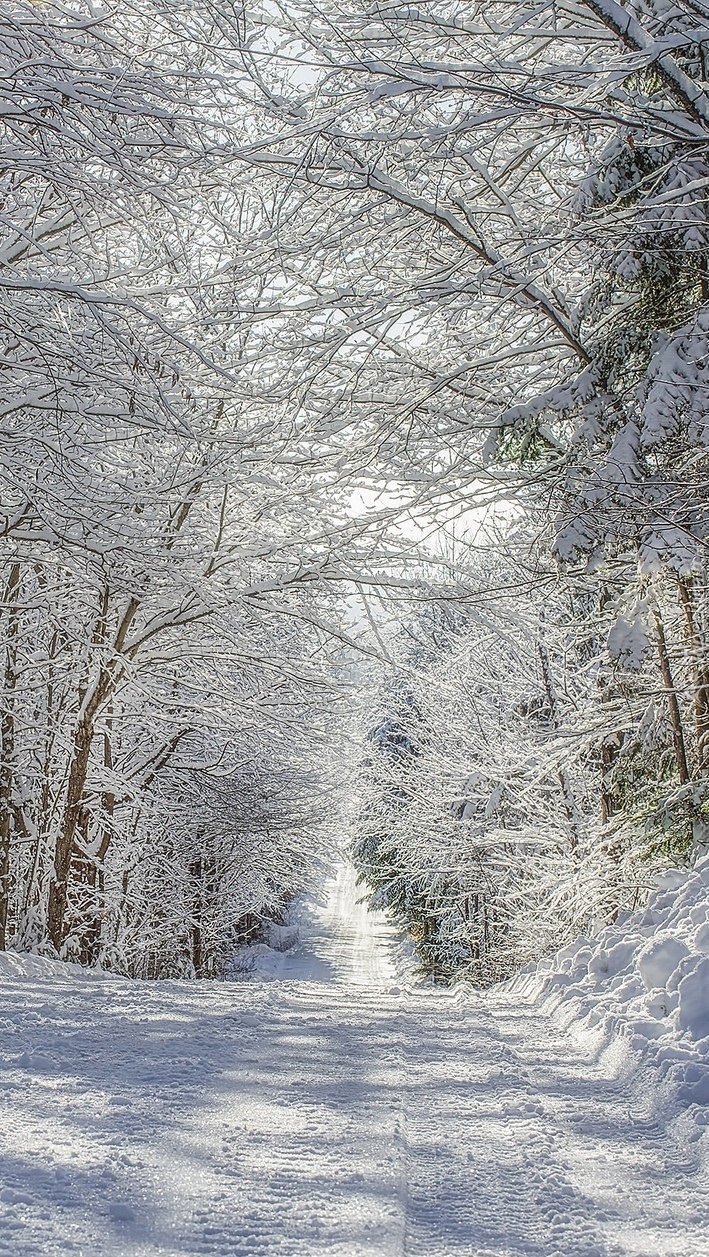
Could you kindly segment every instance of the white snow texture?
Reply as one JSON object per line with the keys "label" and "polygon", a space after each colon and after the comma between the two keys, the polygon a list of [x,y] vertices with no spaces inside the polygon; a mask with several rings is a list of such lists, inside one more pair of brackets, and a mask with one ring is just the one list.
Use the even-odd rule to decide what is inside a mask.
{"label": "white snow texture", "polygon": [[582,938],[511,984],[516,992],[545,1003],[548,1010],[557,1011],[577,1035],[597,1051],[610,1046],[626,1055],[625,1071],[651,1066],[657,1103],[680,1110],[702,1133],[709,1117],[709,857],[703,857],[690,874],[674,869],[663,876],[645,911],[625,917],[590,940]]}
{"label": "white snow texture", "polygon": [[[45,960],[8,955],[0,958],[3,1117],[0,1252],[8,1257],[272,1257],[708,1257],[709,1197],[701,1153],[705,1094],[708,972],[705,863],[687,883],[663,891],[640,922],[620,925],[490,996],[413,986],[394,969],[396,941],[384,920],[358,903],[352,870],[343,866],[301,925],[301,937],[275,935],[246,981],[140,983],[93,975]],[[652,1043],[655,1058],[687,1090],[680,1124],[645,1097],[628,1065]],[[549,1011],[585,1019],[586,1044],[566,1032]],[[635,1056],[607,1050],[620,1028]]]}

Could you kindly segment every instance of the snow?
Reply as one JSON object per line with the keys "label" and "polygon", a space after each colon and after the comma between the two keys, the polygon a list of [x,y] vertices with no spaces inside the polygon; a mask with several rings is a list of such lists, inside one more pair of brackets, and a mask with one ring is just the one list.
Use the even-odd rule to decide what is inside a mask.
{"label": "snow", "polygon": [[[681,978],[677,985],[677,1008],[676,1023],[679,1030],[697,1041],[709,1038],[709,957],[702,957],[693,961],[692,966],[685,969]],[[709,1068],[707,1068],[703,1090],[709,1100]]]}
{"label": "snow", "polygon": [[651,643],[646,623],[648,610],[643,600],[638,600],[630,618],[619,615],[610,629],[607,641],[607,648],[609,656],[623,667],[632,670],[640,670],[651,648]]}
{"label": "snow", "polygon": [[[541,1006],[556,981],[578,982],[577,955],[605,956],[596,981],[603,987],[630,979],[644,950],[649,980],[665,974],[678,955],[669,948],[647,951],[649,933],[627,924],[556,959],[543,974],[529,975],[489,998],[464,987],[453,990],[415,987],[397,964],[397,939],[381,915],[369,913],[358,900],[352,869],[343,866],[301,920],[297,940],[291,927],[274,935],[250,977],[222,983],[140,983],[92,975],[36,957],[3,956],[0,980],[0,1022],[3,1028],[0,1088],[6,1111],[1,1127],[0,1253],[20,1257],[278,1257],[686,1257],[706,1257],[709,1206],[698,1143],[687,1142],[646,1112],[612,1060],[587,1049]],[[688,958],[679,961],[674,1033],[696,1035],[707,978],[707,956],[695,950],[707,920],[697,914]]]}
{"label": "snow", "polygon": [[639,951],[637,965],[640,976],[647,990],[650,991],[656,988],[665,988],[681,962],[690,954],[686,945],[678,938],[670,934],[660,934]]}
{"label": "snow", "polygon": [[0,952],[0,979],[7,978],[34,979],[51,982],[72,983],[78,979],[82,981],[105,977],[101,971],[94,969],[86,969],[73,963],[58,964],[53,960],[45,957],[11,952]]}
{"label": "snow", "polygon": [[663,876],[646,909],[603,929],[591,939],[582,939],[507,984],[506,991],[547,1011],[573,1030],[576,1038],[597,1054],[612,1048],[628,1081],[635,1075],[639,1089],[650,1089],[656,1110],[680,1116],[691,1140],[701,1138],[709,1121],[709,949],[709,856],[704,856],[690,873],[674,869]]}
{"label": "snow", "polygon": [[275,980],[293,982],[332,980],[345,981],[353,986],[385,986],[396,977],[394,936],[383,913],[369,912],[356,886],[353,867],[342,864],[318,901],[298,905],[298,924],[269,928],[268,943],[242,949],[236,958],[236,969],[262,981]]}

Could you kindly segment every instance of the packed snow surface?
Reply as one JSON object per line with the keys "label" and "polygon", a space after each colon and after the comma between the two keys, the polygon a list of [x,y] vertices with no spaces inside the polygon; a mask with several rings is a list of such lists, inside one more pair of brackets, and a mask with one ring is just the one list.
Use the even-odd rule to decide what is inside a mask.
{"label": "packed snow surface", "polygon": [[[643,1106],[629,1082],[592,1058],[531,999],[512,988],[493,998],[407,986],[395,973],[393,941],[383,920],[358,904],[351,870],[342,868],[304,924],[300,942],[288,952],[270,946],[249,979],[223,983],[138,983],[88,976],[47,961],[2,957],[2,1184],[0,1188],[0,1254],[97,1257],[318,1257],[708,1257],[709,1195],[695,1144],[683,1143]],[[682,961],[671,947],[648,952],[642,967],[652,985]]]}

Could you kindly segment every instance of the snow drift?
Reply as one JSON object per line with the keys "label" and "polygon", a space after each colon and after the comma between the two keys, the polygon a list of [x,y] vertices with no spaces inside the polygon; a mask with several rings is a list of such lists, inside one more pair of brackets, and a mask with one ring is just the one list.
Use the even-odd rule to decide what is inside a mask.
{"label": "snow drift", "polygon": [[626,915],[591,938],[582,938],[503,985],[505,993],[515,992],[522,1000],[539,1002],[579,1036],[596,1055],[612,1049],[618,1054],[617,1068],[625,1073],[653,1069],[653,1107],[668,1106],[682,1110],[695,1124],[697,1138],[709,1122],[709,856],[704,856],[692,871],[670,870],[661,877],[645,911]]}

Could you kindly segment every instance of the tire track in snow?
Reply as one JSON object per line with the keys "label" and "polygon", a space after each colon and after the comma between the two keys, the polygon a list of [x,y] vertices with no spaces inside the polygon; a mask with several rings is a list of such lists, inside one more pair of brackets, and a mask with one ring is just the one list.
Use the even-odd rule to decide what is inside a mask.
{"label": "tire track in snow", "polygon": [[[361,1008],[358,1018],[345,1017],[336,1003],[322,1012],[322,998],[289,998],[280,1015],[270,1014],[271,1047],[237,1074],[225,1073],[221,1085],[223,1096],[193,1131],[193,1146],[187,1149],[185,1179],[189,1179],[199,1146],[213,1149],[200,1178],[195,1205],[183,1228],[178,1224],[171,1238],[186,1251],[223,1257],[256,1257],[273,1252],[399,1257],[401,1249],[400,1162],[396,1149],[398,1105],[393,1101],[389,1041],[378,1008]],[[278,1076],[277,1061],[289,1060],[289,1078]]]}
{"label": "tire track in snow", "polygon": [[[547,1151],[543,1164],[534,1167],[540,1213],[553,1223],[554,1245],[548,1250],[555,1255],[609,1253],[640,1257],[704,1257],[709,1251],[706,1237],[709,1232],[709,1174],[656,1120],[648,1120],[634,1112],[635,1105],[623,1083],[605,1075],[601,1068],[546,1019],[503,998],[489,1002],[502,1039],[519,1064],[539,1108],[539,1120],[529,1145],[543,1141]],[[587,1231],[577,1224],[586,1219]]]}

